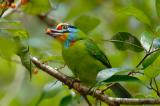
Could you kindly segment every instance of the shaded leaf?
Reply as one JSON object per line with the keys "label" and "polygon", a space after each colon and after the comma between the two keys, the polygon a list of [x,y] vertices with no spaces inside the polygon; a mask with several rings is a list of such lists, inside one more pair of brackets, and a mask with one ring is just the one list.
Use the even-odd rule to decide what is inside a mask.
{"label": "shaded leaf", "polygon": [[46,84],[43,89],[42,93],[39,99],[36,104],[38,104],[36,105],[41,104],[39,103],[45,99],[48,99],[53,97],[57,95],[62,89],[62,83],[59,81],[54,81],[54,82]]}
{"label": "shaded leaf", "polygon": [[109,78],[102,81],[103,82],[109,83],[112,82],[117,82],[126,81],[124,82],[129,81],[135,81],[139,82],[141,81],[137,78],[132,76],[124,75],[114,75]]}
{"label": "shaded leaf", "polygon": [[94,17],[86,15],[85,15],[78,17],[75,21],[75,23],[74,21],[75,26],[82,30],[83,32],[88,33],[89,32],[99,25],[100,21],[100,20]]}
{"label": "shaded leaf", "polygon": [[11,59],[12,56],[17,52],[18,48],[15,42],[14,42],[10,39],[4,37],[0,37],[0,56],[1,56],[6,59]]}
{"label": "shaded leaf", "polygon": [[160,36],[160,26],[157,26],[155,30],[156,35]]}
{"label": "shaded leaf", "polygon": [[33,64],[30,59],[30,55],[29,50],[28,41],[26,40],[28,40],[27,36],[28,38],[28,33],[26,31],[20,30],[16,30],[12,31],[13,33],[12,34],[14,35],[12,35],[18,47],[17,55],[20,57],[22,64],[29,72],[30,74],[30,79],[32,76]]}
{"label": "shaded leaf", "polygon": [[127,72],[130,72],[134,69],[131,69],[127,68],[129,69],[125,68],[107,68],[109,69],[105,69],[101,71],[97,74],[97,76],[96,80],[99,82],[103,81],[111,77],[116,74],[123,74]]}
{"label": "shaded leaf", "polygon": [[156,7],[157,15],[160,16],[160,0],[156,0]]}
{"label": "shaded leaf", "polygon": [[160,51],[156,52],[147,57],[142,63],[143,69],[147,68],[149,65],[153,64],[153,62],[157,59],[160,54]]}
{"label": "shaded leaf", "polygon": [[141,36],[141,40],[140,40],[142,45],[145,49],[146,51],[150,51],[149,50],[151,46],[153,41],[153,37],[152,34],[146,31],[142,33]]}
{"label": "shaded leaf", "polygon": [[68,95],[63,98],[62,99],[60,102],[60,106],[75,106],[77,104],[77,100],[80,99],[79,96],[76,96]]}
{"label": "shaded leaf", "polygon": [[144,13],[144,12],[134,7],[128,7],[120,9],[117,13],[120,14],[124,15],[133,16],[139,20],[139,21],[143,23],[151,26],[151,23],[149,19]]}
{"label": "shaded leaf", "polygon": [[19,50],[17,53],[17,54],[20,58],[23,66],[28,70],[30,74],[30,79],[32,77],[33,63],[31,62],[29,50],[29,46],[27,46],[23,45],[22,41],[19,40],[18,42]]}
{"label": "shaded leaf", "polygon": [[110,39],[112,40],[108,40],[114,43],[117,49],[122,50],[127,50],[128,49],[136,52],[140,52],[144,50],[142,46],[141,45],[140,41],[134,36],[127,32],[120,32],[116,34]]}

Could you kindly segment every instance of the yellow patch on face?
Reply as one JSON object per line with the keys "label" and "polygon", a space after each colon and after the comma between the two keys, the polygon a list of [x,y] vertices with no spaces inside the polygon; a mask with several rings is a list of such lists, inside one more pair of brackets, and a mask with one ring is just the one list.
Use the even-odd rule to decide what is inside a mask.
{"label": "yellow patch on face", "polygon": [[58,36],[55,38],[57,39],[61,42],[64,42],[67,38],[67,33],[62,34],[64,35]]}

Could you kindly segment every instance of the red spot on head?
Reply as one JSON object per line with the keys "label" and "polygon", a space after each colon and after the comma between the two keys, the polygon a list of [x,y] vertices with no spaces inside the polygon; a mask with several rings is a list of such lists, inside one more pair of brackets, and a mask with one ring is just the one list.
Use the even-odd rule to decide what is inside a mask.
{"label": "red spot on head", "polygon": [[57,30],[62,30],[62,26],[61,25],[57,27]]}

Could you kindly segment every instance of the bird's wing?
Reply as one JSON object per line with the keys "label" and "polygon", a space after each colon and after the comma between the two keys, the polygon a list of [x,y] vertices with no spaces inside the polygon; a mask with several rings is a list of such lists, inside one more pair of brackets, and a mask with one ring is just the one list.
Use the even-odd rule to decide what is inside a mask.
{"label": "bird's wing", "polygon": [[88,39],[87,39],[86,43],[85,43],[88,51],[93,57],[100,61],[102,62],[100,63],[103,63],[106,67],[111,68],[111,65],[107,57],[106,56],[99,48],[92,40]]}

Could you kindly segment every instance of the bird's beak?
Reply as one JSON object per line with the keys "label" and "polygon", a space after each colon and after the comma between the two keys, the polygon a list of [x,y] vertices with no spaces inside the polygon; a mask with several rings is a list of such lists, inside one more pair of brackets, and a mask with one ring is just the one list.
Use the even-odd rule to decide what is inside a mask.
{"label": "bird's beak", "polygon": [[50,35],[48,36],[57,37],[63,35],[64,31],[63,30],[51,29],[47,28],[49,29],[46,29],[46,34]]}

